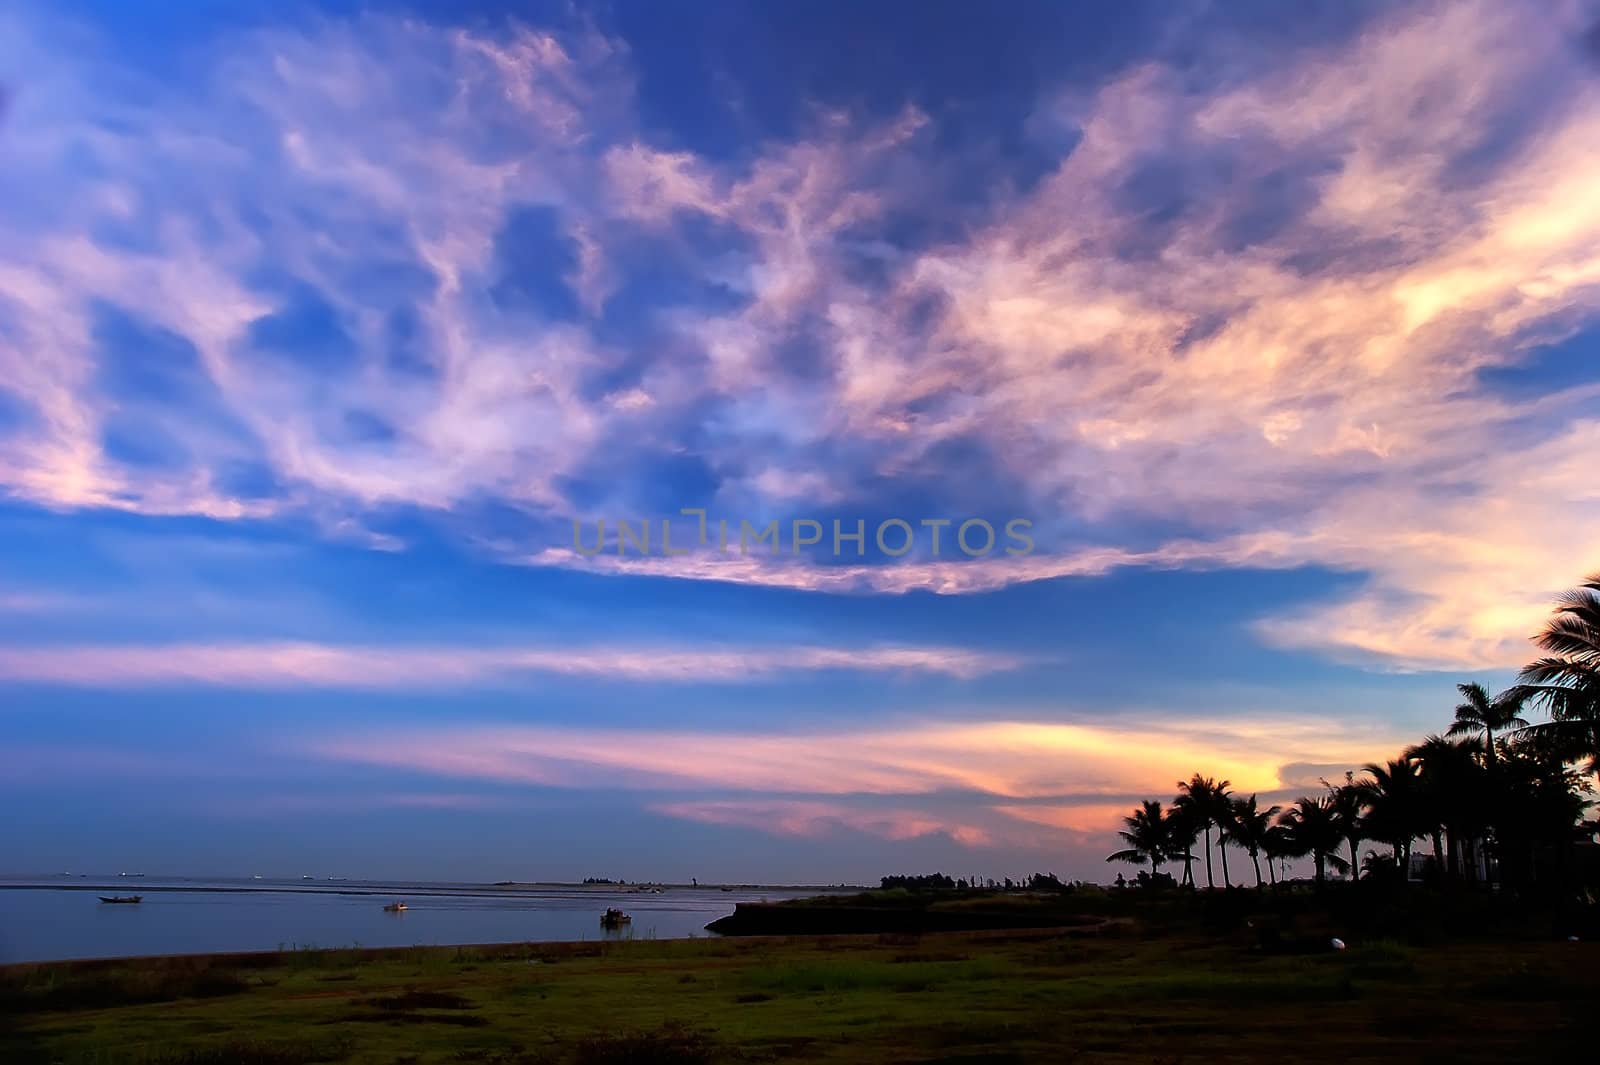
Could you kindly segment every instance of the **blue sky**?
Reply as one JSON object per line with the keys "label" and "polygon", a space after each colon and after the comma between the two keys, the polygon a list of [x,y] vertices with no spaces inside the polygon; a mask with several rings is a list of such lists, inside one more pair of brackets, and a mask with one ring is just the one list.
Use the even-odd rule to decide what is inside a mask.
{"label": "blue sky", "polygon": [[[839,880],[918,870],[1102,877],[1119,813],[1199,769],[1279,799],[1446,725],[1458,680],[1507,681],[1555,593],[1599,566],[1600,94],[1591,5],[1447,4],[1018,4],[992,19],[963,4],[653,5],[296,4],[11,5],[0,17],[0,797],[21,811],[7,848],[10,872],[90,869],[461,878]],[[780,552],[660,551],[662,520],[682,545],[696,525],[685,509],[783,531]],[[969,519],[997,529],[996,549],[970,558],[951,544]],[[617,554],[617,520],[653,526],[655,551]],[[890,518],[914,534],[904,555],[872,543]],[[832,552],[832,525],[860,523],[866,549]],[[586,557],[573,535],[603,519],[607,550]],[[823,543],[794,550],[795,521],[816,520]],[[1026,521],[1032,550],[1006,553],[1011,520]],[[926,521],[951,521],[937,556]]]}

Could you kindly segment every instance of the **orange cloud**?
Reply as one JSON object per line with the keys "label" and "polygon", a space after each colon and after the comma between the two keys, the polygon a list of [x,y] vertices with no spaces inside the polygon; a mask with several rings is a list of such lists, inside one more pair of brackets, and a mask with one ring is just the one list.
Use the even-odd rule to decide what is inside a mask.
{"label": "orange cloud", "polygon": [[316,756],[346,762],[412,769],[441,775],[573,787],[612,786],[659,790],[716,790],[799,796],[977,794],[1002,799],[1103,796],[1120,802],[1130,795],[1165,794],[1198,769],[1230,780],[1239,791],[1271,791],[1280,786],[1280,765],[1343,757],[1353,769],[1399,741],[1331,721],[1278,720],[1088,725],[1031,722],[909,723],[899,728],[789,734],[581,730],[544,727],[431,729],[341,736],[315,742],[307,749]]}
{"label": "orange cloud", "polygon": [[547,728],[451,728],[347,734],[298,748],[337,762],[410,770],[439,777],[566,787],[711,794],[653,801],[649,808],[669,816],[802,838],[853,830],[895,841],[941,833],[966,846],[1038,848],[1043,828],[1065,845],[1108,846],[1121,819],[1139,797],[1168,796],[1196,770],[1230,780],[1236,793],[1270,795],[1305,786],[1306,767],[1315,761],[1331,779],[1394,750],[1400,738],[1331,721],[1284,718],[1087,725],[1034,722],[908,723],[902,728],[777,734]]}

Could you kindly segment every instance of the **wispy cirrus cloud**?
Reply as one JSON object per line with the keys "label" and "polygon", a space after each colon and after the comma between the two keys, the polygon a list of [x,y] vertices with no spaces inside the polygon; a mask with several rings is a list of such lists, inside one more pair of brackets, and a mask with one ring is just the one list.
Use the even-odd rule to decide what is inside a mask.
{"label": "wispy cirrus cloud", "polygon": [[817,565],[813,560],[758,550],[701,551],[679,556],[649,556],[603,553],[584,555],[569,548],[548,548],[528,556],[506,555],[520,564],[545,567],[579,567],[601,574],[715,581],[840,594],[928,592],[953,595],[990,591],[1011,585],[1067,577],[1096,577],[1127,567],[1168,568],[1239,566],[1273,569],[1304,564],[1312,552],[1290,534],[1268,532],[1215,541],[1172,541],[1147,550],[1114,546],[1087,547],[1073,552],[997,557],[926,559],[893,563]]}
{"label": "wispy cirrus cloud", "polygon": [[1021,668],[1029,660],[1013,654],[933,646],[772,646],[722,647],[678,646],[352,646],[301,642],[266,642],[233,644],[182,643],[157,645],[0,647],[0,680],[88,687],[133,687],[195,684],[264,689],[307,688],[381,690],[448,689],[507,682],[531,675],[556,675],[661,683],[733,683],[802,672],[847,671],[922,674],[965,679]]}
{"label": "wispy cirrus cloud", "polygon": [[[0,246],[0,366],[0,482],[11,496],[52,508],[111,508],[242,521],[311,515],[325,532],[399,549],[384,516],[405,507],[469,516],[483,502],[526,517],[528,544],[509,553],[534,564],[833,592],[972,592],[1129,566],[1325,567],[1366,576],[1347,597],[1259,623],[1263,639],[1396,669],[1516,666],[1549,594],[1600,562],[1592,462],[1600,429],[1594,388],[1549,386],[1529,397],[1490,384],[1595,320],[1600,309],[1600,90],[1580,5],[1396,5],[1336,47],[1237,51],[1205,72],[1159,52],[1092,87],[1043,91],[1035,124],[1072,132],[1042,178],[1020,184],[1000,166],[977,197],[944,184],[940,117],[915,107],[874,117],[820,111],[808,129],[727,161],[653,144],[639,124],[627,46],[591,28],[472,30],[374,16],[223,36],[200,95],[109,67],[58,21],[10,15],[6,198],[16,219]],[[563,550],[570,518],[604,506],[655,514],[665,492],[763,517],[875,506],[889,483],[941,514],[982,506],[1037,518],[1037,558],[835,566],[714,559],[590,560]]]}
{"label": "wispy cirrus cloud", "polygon": [[[1600,87],[1576,8],[1556,12],[1512,46],[1515,4],[1399,8],[1334,54],[1304,53],[1279,63],[1239,56],[1247,75],[1227,87],[1196,83],[1160,61],[1137,67],[1097,90],[1046,100],[1040,108],[1080,134],[1072,153],[1030,193],[1001,204],[973,236],[907,257],[886,294],[841,282],[829,286],[827,317],[837,356],[828,413],[836,432],[873,442],[879,470],[913,471],[944,442],[980,440],[1039,510],[1059,509],[1111,541],[1022,559],[817,566],[744,559],[576,559],[555,548],[534,554],[535,564],[578,564],[603,572],[719,579],[832,592],[981,591],[1023,581],[1099,574],[1125,566],[1325,567],[1369,575],[1355,596],[1259,624],[1267,640],[1403,670],[1518,666],[1551,594],[1600,560],[1590,463],[1599,430],[1594,384],[1513,398],[1484,387],[1485,374],[1516,365],[1596,316],[1600,280],[1593,144],[1600,127]],[[1153,518],[1190,525],[1191,536],[1145,546],[1114,542],[1119,525]],[[743,333],[775,343],[779,333],[741,314]],[[1537,103],[1557,83],[1568,93],[1558,107]],[[706,213],[702,196],[682,196],[684,213]]]}

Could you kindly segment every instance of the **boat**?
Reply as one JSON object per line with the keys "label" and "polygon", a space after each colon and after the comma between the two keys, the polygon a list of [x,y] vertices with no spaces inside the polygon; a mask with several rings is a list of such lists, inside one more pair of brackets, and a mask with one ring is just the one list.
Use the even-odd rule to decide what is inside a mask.
{"label": "boat", "polygon": [[402,902],[394,902],[383,907],[384,912],[402,912],[408,909],[407,903]]}
{"label": "boat", "polygon": [[99,896],[101,902],[109,904],[136,904],[142,902],[142,896]]}
{"label": "boat", "polygon": [[600,918],[601,927],[608,929],[615,929],[631,923],[631,916],[618,908],[609,908]]}

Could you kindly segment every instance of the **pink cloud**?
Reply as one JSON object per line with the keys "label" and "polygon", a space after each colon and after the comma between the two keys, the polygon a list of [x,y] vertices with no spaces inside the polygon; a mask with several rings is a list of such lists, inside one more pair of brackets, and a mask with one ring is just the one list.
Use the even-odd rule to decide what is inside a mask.
{"label": "pink cloud", "polygon": [[1025,823],[1058,829],[1081,838],[1110,839],[1115,831],[1119,830],[1130,809],[1130,804],[1099,803],[1071,805],[1033,804],[1026,805],[1004,804],[994,806],[993,811]]}
{"label": "pink cloud", "polygon": [[[801,136],[767,143],[735,166],[641,140],[626,48],[593,31],[450,30],[412,19],[329,20],[307,30],[219,38],[205,106],[163,84],[109,93],[96,56],[14,16],[5,34],[24,85],[7,117],[8,171],[42,200],[0,248],[0,387],[26,408],[33,431],[0,436],[0,487],[38,505],[248,520],[309,513],[334,536],[391,504],[449,511],[486,497],[559,526],[577,510],[564,485],[611,442],[675,433],[714,401],[726,451],[760,459],[719,473],[727,501],[777,511],[803,500],[851,501],[956,442],[976,441],[1036,510],[1100,544],[1048,544],[1027,560],[822,568],[744,560],[587,560],[556,548],[513,553],[530,563],[835,592],[960,594],[1129,566],[1317,566],[1368,575],[1359,589],[1304,614],[1261,619],[1264,639],[1393,669],[1515,666],[1550,593],[1600,564],[1591,389],[1516,401],[1485,392],[1481,378],[1593,319],[1600,282],[1600,84],[1574,39],[1584,31],[1579,6],[1470,1],[1388,10],[1350,41],[1242,63],[1226,88],[1205,90],[1157,57],[1098,85],[1043,93],[1035,120],[1075,131],[1075,148],[1025,192],[999,186],[957,236],[917,247],[862,247],[875,221],[923,206],[938,159],[929,116],[913,108],[875,123],[823,112]],[[578,250],[569,281],[586,315],[603,311],[630,243],[645,234],[682,252],[681,270],[740,296],[736,309],[672,306],[653,322],[691,357],[651,360],[636,386],[599,396],[586,385],[622,360],[590,319],[529,324],[486,312],[497,236],[525,205],[547,207]],[[184,461],[155,475],[105,452],[107,420],[138,405],[104,390],[90,312],[103,305],[130,307],[189,345],[218,399],[218,418],[163,418]],[[304,281],[347,323],[356,366],[348,389],[250,349],[251,328],[285,303],[250,282],[264,262]],[[412,300],[423,374],[393,368],[383,332],[397,298],[352,283],[373,255],[411,265],[428,279]],[[1153,158],[1194,179],[1188,208],[1160,226],[1125,197]],[[286,490],[269,500],[230,493],[220,470],[235,462],[262,462]],[[671,244],[681,221],[711,217],[736,237],[710,254]],[[806,381],[786,375],[778,353],[803,330],[826,356]],[[1288,176],[1302,200],[1271,226],[1256,215],[1262,187]],[[159,218],[140,253],[95,239],[102,228]],[[1121,531],[1157,524],[1190,530],[1167,544],[1121,545]],[[358,413],[391,428],[381,443],[348,436]],[[816,469],[815,454],[868,455],[859,468]],[[869,284],[855,268],[866,254],[881,268]],[[1493,160],[1481,147],[1515,125]]]}
{"label": "pink cloud", "polygon": [[1024,583],[1068,577],[1095,577],[1128,567],[1169,568],[1241,566],[1284,568],[1303,564],[1315,549],[1302,538],[1287,533],[1265,532],[1215,541],[1175,541],[1147,550],[1108,546],[1087,547],[1067,553],[1033,553],[1017,556],[905,560],[873,564],[818,564],[806,558],[777,556],[757,550],[742,554],[735,544],[726,552],[703,550],[680,556],[633,556],[604,553],[584,556],[569,548],[547,548],[531,555],[507,556],[521,564],[540,567],[579,568],[606,575],[703,580],[841,594],[901,594],[918,590],[944,595],[972,594]]}

